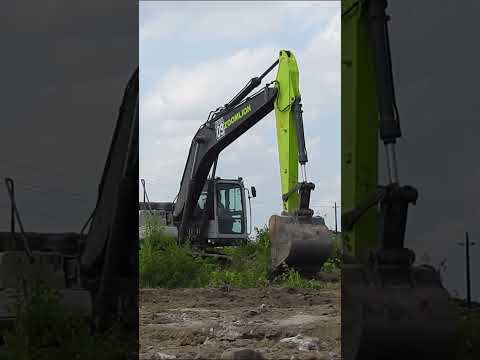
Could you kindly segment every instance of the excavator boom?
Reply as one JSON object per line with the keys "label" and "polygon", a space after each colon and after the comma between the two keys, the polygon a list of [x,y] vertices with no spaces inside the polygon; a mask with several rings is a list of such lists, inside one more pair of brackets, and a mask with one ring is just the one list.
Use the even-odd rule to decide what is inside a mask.
{"label": "excavator boom", "polygon": [[259,92],[237,105],[232,107],[206,122],[197,132],[192,141],[182,179],[180,188],[174,210],[173,217],[180,220],[179,237],[181,241],[185,240],[190,227],[192,215],[211,169],[222,150],[224,149],[273,110],[273,104],[277,90],[273,87],[266,86]]}

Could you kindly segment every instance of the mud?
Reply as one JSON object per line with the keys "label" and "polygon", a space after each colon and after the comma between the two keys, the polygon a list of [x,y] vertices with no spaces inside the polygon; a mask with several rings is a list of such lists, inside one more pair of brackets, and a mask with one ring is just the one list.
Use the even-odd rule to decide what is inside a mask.
{"label": "mud", "polygon": [[[176,359],[220,359],[223,351],[234,348],[247,348],[257,350],[267,359],[340,359],[340,289],[337,288],[321,290],[277,288],[237,289],[143,289],[140,293],[140,359],[159,359],[174,355]],[[307,349],[296,343],[280,340],[298,335],[311,339],[318,339],[318,345],[313,349]]]}

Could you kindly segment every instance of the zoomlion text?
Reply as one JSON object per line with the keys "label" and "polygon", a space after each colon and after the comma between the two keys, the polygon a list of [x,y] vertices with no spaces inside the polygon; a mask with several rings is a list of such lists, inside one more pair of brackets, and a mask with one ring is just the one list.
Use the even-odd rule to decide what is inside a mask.
{"label": "zoomlion text", "polygon": [[232,125],[236,122],[242,118],[247,114],[252,111],[251,106],[251,104],[248,104],[248,105],[238,112],[236,113],[228,119],[229,120],[224,121],[224,128],[227,128]]}

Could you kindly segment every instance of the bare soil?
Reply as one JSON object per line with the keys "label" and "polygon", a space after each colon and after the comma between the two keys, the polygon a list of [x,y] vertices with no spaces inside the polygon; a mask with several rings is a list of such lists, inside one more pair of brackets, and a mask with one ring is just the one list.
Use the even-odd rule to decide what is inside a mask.
{"label": "bare soil", "polygon": [[[340,359],[340,286],[330,289],[320,290],[284,288],[222,289],[142,289],[140,293],[140,359],[159,359],[174,355],[176,359],[219,359],[225,350],[235,348],[247,348],[257,350],[267,359]],[[300,349],[298,344],[279,341],[284,338],[300,335],[318,339],[318,349]]]}

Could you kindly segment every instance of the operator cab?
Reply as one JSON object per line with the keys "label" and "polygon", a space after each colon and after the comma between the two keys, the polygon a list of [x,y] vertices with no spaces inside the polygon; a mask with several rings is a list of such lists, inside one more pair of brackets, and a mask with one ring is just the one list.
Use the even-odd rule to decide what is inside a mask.
{"label": "operator cab", "polygon": [[[200,216],[205,210],[208,217],[207,240],[209,245],[218,246],[233,246],[238,245],[244,242],[248,239],[249,232],[247,229],[248,218],[247,220],[245,188],[242,178],[234,179],[222,179],[218,177],[212,180],[208,180],[199,198],[197,206],[196,213]],[[208,199],[207,194],[210,192],[215,195],[210,197],[210,204],[207,203]],[[250,202],[250,195],[248,198]]]}

